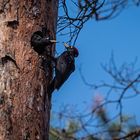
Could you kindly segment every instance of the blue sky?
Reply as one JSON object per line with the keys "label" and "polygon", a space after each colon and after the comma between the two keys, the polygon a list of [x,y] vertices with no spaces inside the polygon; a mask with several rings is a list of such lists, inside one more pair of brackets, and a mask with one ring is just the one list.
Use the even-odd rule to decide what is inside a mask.
{"label": "blue sky", "polygon": [[[85,85],[82,80],[79,73],[79,68],[82,68],[82,72],[88,82],[96,84],[103,80],[106,81],[111,82],[111,80],[101,67],[101,63],[102,64],[108,63],[113,51],[116,63],[118,66],[125,62],[129,63],[134,61],[136,57],[138,58],[137,67],[138,69],[140,65],[140,11],[140,7],[133,7],[124,10],[118,17],[111,20],[99,21],[91,20],[86,24],[81,33],[75,46],[78,47],[80,54],[76,62],[76,70],[66,82],[59,91],[55,91],[53,95],[52,104],[52,111],[59,111],[59,109],[66,105],[77,106],[78,110],[82,110],[85,108],[90,111],[93,101],[94,96],[99,93],[104,96],[104,90],[95,90]],[[137,98],[126,101],[124,105],[124,109],[125,113],[132,115],[136,115],[138,120],[140,118],[139,105],[140,98],[138,95]],[[60,46],[61,44],[57,45]]]}

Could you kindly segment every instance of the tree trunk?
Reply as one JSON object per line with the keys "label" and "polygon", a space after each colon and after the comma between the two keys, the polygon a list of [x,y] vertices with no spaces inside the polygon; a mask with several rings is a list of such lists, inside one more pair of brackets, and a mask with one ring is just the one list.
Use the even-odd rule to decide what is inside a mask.
{"label": "tree trunk", "polygon": [[[32,34],[36,31],[41,30],[42,26],[47,27],[50,31],[51,36],[55,39],[55,35],[56,27],[58,0],[1,0],[0,3],[0,140],[48,140],[49,134],[50,106],[50,101],[48,97],[47,90],[48,85],[52,78],[52,71],[51,60],[47,59],[46,65],[42,65],[42,58],[31,48],[31,44],[30,42]],[[54,46],[48,46],[50,51],[49,55],[53,55],[54,50]]]}

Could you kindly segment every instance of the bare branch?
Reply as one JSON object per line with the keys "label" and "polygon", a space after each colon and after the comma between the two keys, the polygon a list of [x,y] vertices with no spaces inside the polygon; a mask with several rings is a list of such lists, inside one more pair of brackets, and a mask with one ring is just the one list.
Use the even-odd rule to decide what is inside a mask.
{"label": "bare branch", "polygon": [[125,0],[89,0],[91,1],[86,0],[80,1],[82,0],[69,0],[71,1],[64,0],[60,0],[59,7],[58,29],[57,31],[58,35],[61,35],[67,37],[67,42],[70,44],[75,45],[76,41],[81,30],[85,24],[85,23],[91,19],[94,19],[99,21],[101,20],[105,20],[114,18],[117,16],[126,8],[133,5],[139,6],[140,0],[129,0],[131,1]]}

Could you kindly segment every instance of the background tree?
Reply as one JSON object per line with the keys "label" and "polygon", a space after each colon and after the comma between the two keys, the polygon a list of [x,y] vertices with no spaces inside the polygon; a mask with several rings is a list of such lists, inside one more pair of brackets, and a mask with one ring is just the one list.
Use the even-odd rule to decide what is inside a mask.
{"label": "background tree", "polygon": [[[97,85],[93,84],[89,84],[84,78],[83,75],[81,75],[86,85],[92,87],[93,89],[96,88],[105,88],[109,90],[105,93],[105,97],[99,94],[94,98],[93,103],[91,110],[86,111],[88,110],[87,109],[80,111],[76,111],[76,109],[75,108],[70,110],[69,106],[64,107],[60,112],[54,112],[52,119],[52,127],[50,131],[50,137],[54,137],[52,138],[60,140],[64,139],[73,140],[107,140],[105,139],[112,140],[139,140],[140,132],[140,127],[136,120],[135,116],[129,116],[124,114],[123,106],[123,102],[131,99],[131,102],[135,96],[136,98],[139,94],[139,75],[134,68],[134,63],[128,65],[124,64],[122,65],[120,69],[117,68],[113,60],[111,58],[111,62],[109,66],[104,66],[105,71],[112,77],[113,81],[112,83],[105,83],[107,82]],[[109,106],[113,106],[113,110],[109,110]],[[118,94],[113,98],[112,97],[113,93],[114,93]],[[60,123],[55,124],[56,120]],[[129,92],[133,90],[134,91],[130,94],[131,93]],[[65,135],[62,134],[65,132]],[[116,110],[114,109],[117,108]]]}
{"label": "background tree", "polygon": [[[50,101],[47,93],[47,89],[49,82],[52,78],[52,66],[48,63],[51,63],[49,58],[47,64],[42,66],[42,59],[31,47],[30,39],[32,35],[35,31],[42,30],[42,27],[47,27],[53,39],[55,39],[58,1],[56,0],[35,0],[31,1],[27,0],[22,1],[18,0],[5,0],[0,2],[0,56],[1,60],[0,71],[0,140],[47,140],[48,138],[49,123],[50,113]],[[54,55],[54,46],[48,46],[49,51],[49,55]]]}
{"label": "background tree", "polygon": [[[76,119],[78,120],[77,125],[80,121],[81,129],[78,129],[72,133],[73,137],[69,137],[69,133],[65,138],[62,134],[64,131],[67,132],[67,125],[64,124],[58,125],[57,124],[55,129],[51,130],[51,137],[55,133],[55,139],[70,139],[74,140],[77,139],[81,140],[90,138],[91,139],[98,139],[102,140],[107,139],[139,139],[139,125],[135,121],[134,117],[125,116],[123,113],[123,102],[129,99],[133,99],[133,97],[137,97],[139,92],[139,72],[134,67],[136,63],[128,64],[124,64],[119,68],[117,65],[116,67],[113,57],[108,65],[104,65],[103,68],[112,78],[112,83],[103,82],[100,84],[89,84],[81,72],[81,76],[85,84],[90,87],[94,89],[104,88],[108,91],[105,96],[105,98],[102,103],[102,104],[96,107],[92,113],[92,111],[85,114],[82,112],[72,115],[71,114],[72,111],[65,113],[64,112],[70,108],[63,110],[58,113],[58,118],[59,118],[58,122],[65,122],[65,120],[69,122],[69,119],[75,120]],[[69,38],[64,38],[71,44],[75,44],[77,39],[78,35],[85,24],[85,23],[91,19],[99,20],[110,19],[115,17],[121,13],[123,9],[127,8],[133,4],[139,5],[139,1],[124,1],[126,0],[118,1],[106,1],[108,0],[102,1],[83,1],[75,2],[77,1],[72,1],[73,6],[69,7],[70,2],[63,0],[60,8],[65,12],[61,12],[59,18],[58,23],[58,34],[64,36],[69,36]],[[118,112],[110,118],[107,111],[106,107],[113,106],[117,108]],[[116,93],[113,99],[110,98]],[[97,117],[100,120],[97,124]],[[76,10],[76,6],[79,11],[75,12]],[[129,97],[127,93],[131,94]],[[65,118],[61,120],[60,118]],[[83,134],[85,136],[80,136]]]}
{"label": "background tree", "polygon": [[59,5],[59,14],[58,21],[57,26],[58,24],[57,32],[58,36],[61,36],[67,40],[70,44],[75,45],[77,39],[80,32],[83,28],[86,23],[90,20],[94,20],[99,21],[112,19],[116,17],[125,9],[131,6],[135,6],[133,5],[139,6],[140,2],[139,0],[110,0],[69,0],[71,1],[64,0],[60,0]]}

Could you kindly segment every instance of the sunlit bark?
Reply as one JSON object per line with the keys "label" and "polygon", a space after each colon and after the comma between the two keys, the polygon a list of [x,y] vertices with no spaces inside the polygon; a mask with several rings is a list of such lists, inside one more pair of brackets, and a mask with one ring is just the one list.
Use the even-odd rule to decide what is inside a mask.
{"label": "sunlit bark", "polygon": [[[47,140],[48,138],[49,125],[50,109],[50,103],[47,92],[47,87],[52,76],[52,69],[51,65],[46,64],[46,68],[42,68],[42,61],[38,54],[31,48],[30,40],[33,33],[38,30],[41,30],[42,26],[47,27],[50,31],[52,37],[55,38],[56,24],[57,14],[57,10],[58,0],[26,0],[22,1],[18,0],[3,0],[0,4],[0,140]],[[48,46],[51,53],[53,56],[54,46]]]}

